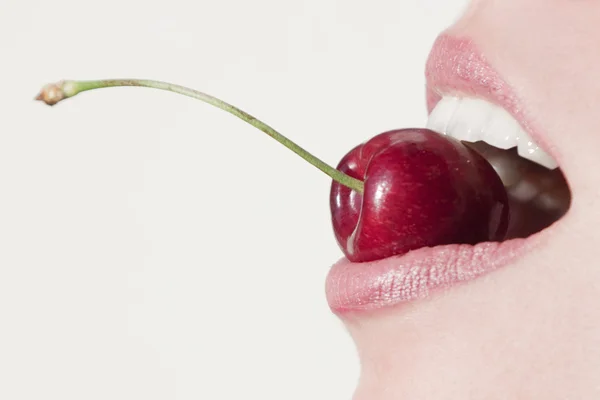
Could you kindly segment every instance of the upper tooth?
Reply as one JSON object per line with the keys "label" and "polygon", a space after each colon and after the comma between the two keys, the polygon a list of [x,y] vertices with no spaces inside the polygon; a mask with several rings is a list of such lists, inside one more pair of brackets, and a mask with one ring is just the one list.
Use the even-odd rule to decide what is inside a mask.
{"label": "upper tooth", "polygon": [[485,102],[477,99],[464,98],[459,101],[458,106],[452,118],[448,124],[447,129],[448,134],[454,136],[459,135],[462,140],[474,142],[481,139],[483,131],[486,126],[490,111]]}
{"label": "upper tooth", "polygon": [[518,153],[520,156],[536,162],[544,166],[549,169],[554,169],[558,166],[555,160],[548,156],[524,131],[523,134],[519,137],[518,142]]}
{"label": "upper tooth", "polygon": [[427,128],[440,133],[446,134],[446,131],[448,123],[453,116],[457,108],[459,103],[459,99],[455,97],[443,97],[438,103],[434,109],[431,113],[427,124]]}
{"label": "upper tooth", "polygon": [[481,139],[494,146],[503,149],[508,149],[517,146],[518,137],[522,134],[523,131],[515,119],[511,117],[509,113],[502,108],[495,106],[494,105],[487,125],[485,131],[485,136]]}
{"label": "upper tooth", "polygon": [[518,146],[518,152],[521,157],[525,158],[551,169],[557,168],[557,162],[540,148],[529,136],[514,118],[503,108],[480,99],[444,96],[431,113],[427,123],[427,128],[468,142],[484,141],[498,148],[507,149]]}

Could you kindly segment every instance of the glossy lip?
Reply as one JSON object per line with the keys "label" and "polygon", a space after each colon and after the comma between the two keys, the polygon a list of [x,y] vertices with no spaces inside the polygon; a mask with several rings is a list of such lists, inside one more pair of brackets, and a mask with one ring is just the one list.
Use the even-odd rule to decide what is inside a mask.
{"label": "glossy lip", "polygon": [[535,142],[556,160],[560,161],[554,149],[533,125],[527,113],[525,108],[513,89],[488,62],[472,40],[468,38],[458,38],[444,33],[436,39],[427,61],[425,74],[427,82],[426,98],[428,113],[432,111],[443,95],[479,98],[502,107],[512,115]]}
{"label": "glossy lip", "polygon": [[[368,263],[352,263],[343,258],[331,268],[326,281],[326,294],[330,309],[339,315],[351,312],[373,311],[407,302],[426,298],[437,292],[472,280],[509,264],[541,243],[552,228],[548,228],[526,239],[515,239],[500,243],[488,242],[471,245],[449,245],[418,249],[403,255]],[[507,110],[519,122],[535,141],[557,160],[556,156],[528,121],[524,108],[512,89],[491,66],[477,49],[472,40],[442,34],[434,44],[426,65],[427,91],[427,106],[430,113],[444,94],[478,97],[499,105]]]}

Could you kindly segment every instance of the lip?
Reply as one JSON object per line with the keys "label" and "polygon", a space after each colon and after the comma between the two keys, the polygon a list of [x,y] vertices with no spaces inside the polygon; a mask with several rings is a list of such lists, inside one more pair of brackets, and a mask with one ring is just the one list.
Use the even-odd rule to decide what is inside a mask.
{"label": "lip", "polygon": [[[333,265],[326,279],[326,296],[331,310],[338,315],[353,312],[369,312],[426,298],[439,291],[463,284],[510,264],[539,245],[551,227],[524,239],[515,239],[502,242],[487,242],[474,245],[449,245],[418,249],[403,255],[367,263],[352,263],[344,258]],[[485,59],[471,39],[443,34],[437,38],[426,63],[427,95],[427,108],[430,113],[444,94],[482,98],[503,107],[516,119],[538,144],[556,158],[543,139],[527,120],[525,109],[513,90]]]}
{"label": "lip", "polygon": [[535,128],[527,114],[527,110],[513,89],[492,66],[486,59],[483,53],[479,51],[473,40],[469,38],[459,38],[444,33],[436,39],[426,63],[425,74],[427,85],[426,93],[427,107],[429,114],[444,95],[479,98],[502,107],[513,116],[536,143],[555,159],[559,161],[559,155],[555,153],[555,149],[546,141],[544,136]]}

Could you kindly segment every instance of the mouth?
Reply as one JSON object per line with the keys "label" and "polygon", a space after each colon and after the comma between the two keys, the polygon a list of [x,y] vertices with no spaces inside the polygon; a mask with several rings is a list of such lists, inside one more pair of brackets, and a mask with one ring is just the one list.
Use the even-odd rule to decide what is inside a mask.
{"label": "mouth", "polygon": [[470,245],[456,244],[417,249],[403,255],[366,263],[352,263],[344,258],[333,266],[327,277],[326,293],[330,308],[337,314],[352,312],[371,311],[425,298],[435,293],[465,283],[508,265],[542,245],[558,221],[567,213],[572,199],[567,181],[560,168],[560,155],[531,123],[525,108],[513,90],[483,57],[471,40],[442,35],[436,40],[426,64],[428,121],[427,128],[460,140],[483,155],[494,168],[502,180],[509,196],[511,217],[508,235],[503,242],[487,242]]}

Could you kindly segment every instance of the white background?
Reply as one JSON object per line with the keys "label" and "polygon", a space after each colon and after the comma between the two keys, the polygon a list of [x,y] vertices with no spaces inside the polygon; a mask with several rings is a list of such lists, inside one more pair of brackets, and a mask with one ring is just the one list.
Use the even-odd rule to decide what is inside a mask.
{"label": "white background", "polygon": [[354,347],[342,324],[329,311],[324,294],[324,280],[330,265],[342,256],[333,238],[327,202],[330,179],[261,132],[222,111],[190,99],[149,89],[122,88],[86,93],[52,108],[31,100],[43,84],[54,80],[132,77],[166,80],[203,90],[241,107],[275,127],[333,165],[352,147],[378,133],[393,128],[423,125],[426,119],[423,69],[426,56],[436,35],[456,18],[465,1],[433,0],[317,0],[295,1],[267,0],[174,0],[157,3],[125,0],[91,3],[79,0],[1,0],[0,11],[0,399],[287,399],[350,399],[360,371]]}

